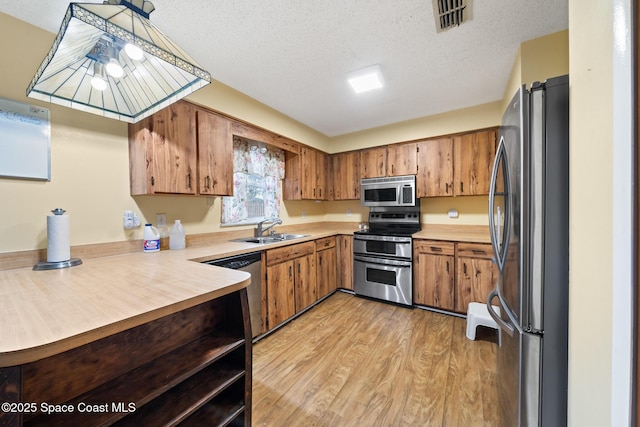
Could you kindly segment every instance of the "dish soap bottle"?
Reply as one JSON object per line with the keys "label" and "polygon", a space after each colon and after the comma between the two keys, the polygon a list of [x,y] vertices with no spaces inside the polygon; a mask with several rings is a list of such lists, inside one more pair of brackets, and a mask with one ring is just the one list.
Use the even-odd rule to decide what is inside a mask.
{"label": "dish soap bottle", "polygon": [[169,244],[171,250],[178,249],[184,249],[186,245],[185,242],[185,231],[182,225],[180,220],[175,220],[175,224],[171,227],[170,234]]}
{"label": "dish soap bottle", "polygon": [[149,223],[145,225],[143,237],[143,252],[146,253],[156,252],[160,251],[160,235],[158,230]]}

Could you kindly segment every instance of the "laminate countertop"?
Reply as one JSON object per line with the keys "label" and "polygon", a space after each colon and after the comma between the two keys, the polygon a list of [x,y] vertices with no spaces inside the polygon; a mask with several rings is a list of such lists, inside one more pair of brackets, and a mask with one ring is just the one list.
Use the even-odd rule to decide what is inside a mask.
{"label": "laminate countertop", "polygon": [[[19,365],[48,357],[242,289],[250,284],[250,275],[246,272],[203,264],[204,261],[296,243],[340,233],[341,227],[328,228],[319,226],[304,231],[307,237],[281,243],[265,245],[210,238],[186,249],[151,253],[139,252],[83,259],[82,265],[57,270],[33,271],[31,267],[0,270],[0,367]],[[344,227],[344,232],[351,233],[354,226]]]}
{"label": "laminate countertop", "polygon": [[[30,268],[0,270],[0,367],[19,365],[48,357],[242,289],[250,284],[250,274],[201,263],[205,261],[307,241],[338,234],[353,234],[354,224],[321,223],[295,228],[295,232],[309,236],[276,244],[257,244],[210,238],[181,250],[146,253],[139,252],[85,259],[81,265],[58,270],[34,271]],[[430,229],[415,234],[417,238],[483,242],[489,241],[480,230],[474,235],[473,229],[453,231]]]}

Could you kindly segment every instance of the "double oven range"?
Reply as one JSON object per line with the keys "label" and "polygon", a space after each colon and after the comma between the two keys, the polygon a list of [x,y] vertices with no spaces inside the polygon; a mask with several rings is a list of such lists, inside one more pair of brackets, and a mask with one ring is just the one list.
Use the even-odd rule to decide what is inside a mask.
{"label": "double oven range", "polygon": [[371,207],[369,215],[369,230],[355,231],[353,244],[354,260],[354,290],[357,295],[373,298],[408,306],[413,304],[412,290],[413,286],[413,273],[412,234],[421,229],[419,200],[414,206]]}

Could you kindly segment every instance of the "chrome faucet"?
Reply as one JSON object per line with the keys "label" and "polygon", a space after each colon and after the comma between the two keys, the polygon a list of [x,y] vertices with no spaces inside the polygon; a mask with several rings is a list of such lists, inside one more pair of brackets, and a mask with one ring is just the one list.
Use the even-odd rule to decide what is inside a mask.
{"label": "chrome faucet", "polygon": [[[259,222],[254,230],[254,237],[262,237],[264,233],[270,229],[271,229],[271,233],[272,235],[276,231],[272,229],[275,225],[277,225],[282,224],[282,220],[279,218],[272,218],[270,219],[266,219],[262,221]],[[265,228],[263,228],[263,224],[266,222],[271,222],[271,225],[270,225]]]}

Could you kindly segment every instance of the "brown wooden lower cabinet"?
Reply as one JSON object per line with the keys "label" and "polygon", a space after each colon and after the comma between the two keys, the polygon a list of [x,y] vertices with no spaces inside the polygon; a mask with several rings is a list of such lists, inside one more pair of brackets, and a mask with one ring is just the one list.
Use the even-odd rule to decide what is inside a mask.
{"label": "brown wooden lower cabinet", "polygon": [[272,329],[312,304],[317,300],[316,289],[315,245],[312,241],[266,250],[266,291],[267,311],[266,315],[267,331]]}
{"label": "brown wooden lower cabinet", "polygon": [[450,242],[427,241],[419,240],[414,245],[414,267],[415,271],[414,304],[429,306],[451,311],[455,309],[454,297],[455,281],[455,244]]}
{"label": "brown wooden lower cabinet", "polygon": [[265,258],[266,271],[263,289],[265,290],[263,320],[266,327],[264,333],[271,330],[335,291],[339,287],[353,289],[352,244],[353,237],[349,235],[342,235],[328,237],[302,243],[294,244],[267,250]]}
{"label": "brown wooden lower cabinet", "polygon": [[321,299],[332,292],[336,289],[337,271],[336,236],[333,236],[316,240],[316,265],[317,277],[316,281],[317,291],[317,299]]}
{"label": "brown wooden lower cabinet", "polygon": [[349,235],[340,235],[336,237],[337,261],[337,287],[345,289],[353,290],[353,236]]}
{"label": "brown wooden lower cabinet", "polygon": [[456,288],[457,286],[455,311],[466,314],[469,302],[478,302],[485,303],[489,294],[496,286],[498,270],[492,260],[493,252],[490,244],[457,243],[457,268]]}
{"label": "brown wooden lower cabinet", "polygon": [[414,239],[414,304],[426,306],[466,314],[469,302],[476,302],[485,303],[490,292],[495,286],[497,278],[497,268],[492,260],[493,252],[490,244],[435,241]]}
{"label": "brown wooden lower cabinet", "polygon": [[0,426],[105,425],[129,426],[154,425],[251,425],[252,354],[251,333],[246,289],[238,291],[47,358],[18,366],[0,368],[0,401],[6,404],[22,405],[17,412],[0,411]]}

